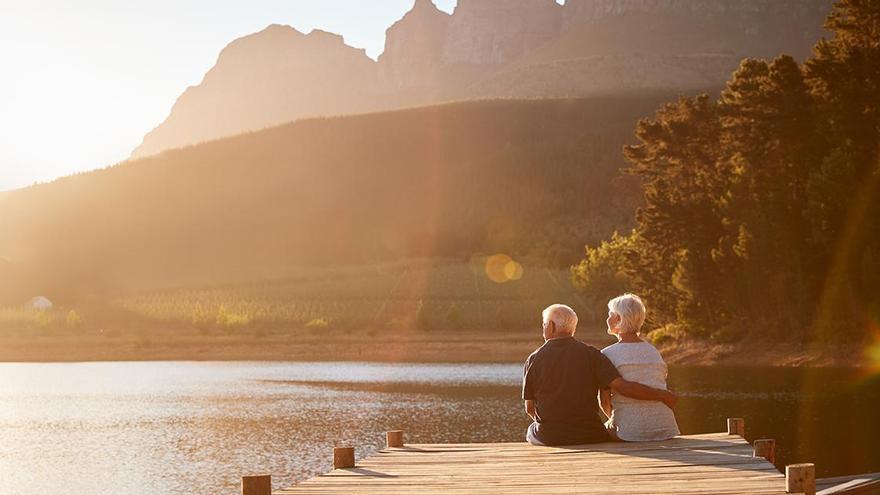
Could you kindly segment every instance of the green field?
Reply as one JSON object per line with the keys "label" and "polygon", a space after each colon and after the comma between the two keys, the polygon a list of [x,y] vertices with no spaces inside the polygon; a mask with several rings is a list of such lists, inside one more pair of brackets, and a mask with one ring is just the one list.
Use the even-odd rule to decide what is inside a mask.
{"label": "green field", "polygon": [[592,319],[591,309],[584,306],[572,285],[567,270],[546,268],[524,262],[516,280],[493,281],[486,269],[487,258],[475,258],[468,262],[446,259],[422,259],[363,266],[308,269],[286,279],[211,287],[159,290],[109,298],[65,303],[48,312],[37,312],[16,308],[0,309],[0,328],[44,327],[49,328],[73,327],[82,328],[99,327],[123,331],[129,328],[195,328],[204,332],[319,328],[386,331],[414,329],[436,331],[472,330],[514,330],[540,327],[540,310],[556,301],[569,304],[586,320]]}

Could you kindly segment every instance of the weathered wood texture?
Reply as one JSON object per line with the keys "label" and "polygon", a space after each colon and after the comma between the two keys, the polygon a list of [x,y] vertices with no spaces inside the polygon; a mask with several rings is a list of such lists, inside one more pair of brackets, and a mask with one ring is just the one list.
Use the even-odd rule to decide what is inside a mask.
{"label": "weathered wood texture", "polygon": [[728,434],[733,435],[745,436],[744,418],[727,418],[728,428]]}
{"label": "weathered wood texture", "polygon": [[257,475],[255,476],[243,476],[241,482],[241,495],[271,495],[271,475]]}
{"label": "weathered wood texture", "polygon": [[816,480],[817,495],[875,495],[880,494],[880,472],[829,478],[821,478]]}
{"label": "weathered wood texture", "polygon": [[388,448],[357,462],[355,468],[337,469],[276,493],[276,495],[321,494],[459,494],[502,493],[506,495],[571,494],[785,494],[785,477],[766,459],[753,457],[753,448],[741,436],[718,433],[686,436],[663,442],[629,443],[609,443],[567,447],[537,447],[522,443],[446,444],[408,444],[402,448]]}
{"label": "weathered wood texture", "polygon": [[761,457],[767,459],[771,463],[775,464],[775,439],[756,439],[753,444],[755,457]]}
{"label": "weathered wood texture", "polygon": [[394,430],[386,432],[386,444],[389,449],[395,447],[399,448],[404,446],[403,437],[404,432],[401,430]]}
{"label": "weathered wood texture", "polygon": [[815,474],[815,465],[811,463],[804,463],[800,464],[786,465],[786,489],[788,493],[802,493],[806,495],[815,495],[816,491]]}
{"label": "weathered wood texture", "polygon": [[333,465],[334,469],[351,468],[355,466],[355,455],[353,447],[335,447],[333,451]]}

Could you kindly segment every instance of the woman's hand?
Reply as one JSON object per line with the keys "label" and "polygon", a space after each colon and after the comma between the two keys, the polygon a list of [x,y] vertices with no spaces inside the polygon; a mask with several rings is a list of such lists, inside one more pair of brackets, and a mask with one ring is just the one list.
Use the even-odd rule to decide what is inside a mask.
{"label": "woman's hand", "polygon": [[674,393],[667,391],[666,395],[661,400],[666,406],[673,410],[677,403],[677,397]]}
{"label": "woman's hand", "polygon": [[604,389],[599,391],[598,398],[600,407],[602,411],[609,420],[612,414],[611,395],[611,389]]}
{"label": "woman's hand", "polygon": [[526,414],[534,421],[537,422],[536,410],[535,401],[533,400],[525,400],[524,405]]}

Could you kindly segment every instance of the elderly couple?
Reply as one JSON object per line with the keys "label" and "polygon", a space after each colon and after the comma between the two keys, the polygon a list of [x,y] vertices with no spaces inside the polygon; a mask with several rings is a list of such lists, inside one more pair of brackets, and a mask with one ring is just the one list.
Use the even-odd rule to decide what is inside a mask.
{"label": "elderly couple", "polygon": [[669,439],[679,434],[673,411],[677,398],[666,387],[667,366],[656,348],[639,337],[639,331],[645,319],[645,306],[637,295],[625,294],[608,302],[608,333],[617,337],[618,342],[600,351],[574,338],[578,317],[569,306],[554,304],[543,310],[543,335],[546,342],[528,357],[525,363],[522,394],[526,412],[533,420],[527,431],[526,440],[535,445],[572,445],[612,441],[648,441]]}

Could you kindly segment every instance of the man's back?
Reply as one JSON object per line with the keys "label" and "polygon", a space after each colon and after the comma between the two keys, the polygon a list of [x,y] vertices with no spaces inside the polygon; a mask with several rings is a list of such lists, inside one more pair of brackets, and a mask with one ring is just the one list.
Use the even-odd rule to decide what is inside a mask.
{"label": "man's back", "polygon": [[536,436],[543,443],[550,445],[567,445],[608,441],[609,437],[600,416],[597,398],[598,388],[607,388],[613,380],[620,376],[611,362],[596,349],[571,337],[550,340],[530,355],[525,364],[523,384],[523,400],[535,400],[537,417]]}

